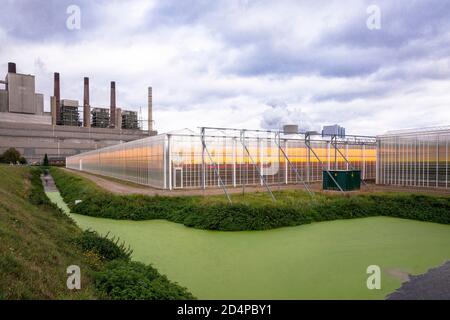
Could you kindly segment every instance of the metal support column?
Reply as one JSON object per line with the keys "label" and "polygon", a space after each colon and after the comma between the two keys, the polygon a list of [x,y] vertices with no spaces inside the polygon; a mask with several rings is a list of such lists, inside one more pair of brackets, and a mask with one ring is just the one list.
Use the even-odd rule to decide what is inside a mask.
{"label": "metal support column", "polygon": [[249,158],[253,164],[263,182],[265,186],[273,201],[275,202],[276,200],[261,171],[257,164],[254,160],[250,153],[248,148],[245,143],[245,130],[242,130],[240,135],[241,137],[241,142]]}
{"label": "metal support column", "polygon": [[205,144],[206,146],[205,139],[205,128],[201,128],[201,132],[202,148],[202,170],[201,181],[202,189],[205,190],[206,188],[206,176],[205,157]]}
{"label": "metal support column", "polygon": [[219,173],[217,169],[217,165],[210,154],[208,150],[206,145],[204,132],[204,128],[202,128],[202,136],[201,134],[203,150],[205,151],[205,153],[208,157],[214,168],[214,171],[217,177],[218,177],[219,183],[222,187],[225,194],[227,198],[229,203],[232,204],[232,201],[230,197],[226,187],[222,179],[221,178]]}
{"label": "metal support column", "polygon": [[173,189],[172,182],[172,167],[171,158],[171,154],[170,149],[171,151],[171,146],[170,141],[171,135],[167,135],[168,139],[168,164],[169,182],[169,190],[171,190]]}
{"label": "metal support column", "polygon": [[233,163],[232,168],[233,172],[232,173],[232,181],[233,187],[235,187],[237,186],[236,179],[236,171],[237,153],[237,147],[236,138],[233,138],[232,141],[232,159]]}
{"label": "metal support column", "polygon": [[[314,194],[308,186],[306,182],[304,180],[300,175],[296,167],[292,164],[284,150],[282,149],[281,145],[277,143],[278,148],[279,150],[283,155],[286,161],[286,162],[296,174],[298,180],[300,180],[303,184],[305,189],[309,194],[312,197],[314,197]],[[275,140],[276,142],[276,139]]]}

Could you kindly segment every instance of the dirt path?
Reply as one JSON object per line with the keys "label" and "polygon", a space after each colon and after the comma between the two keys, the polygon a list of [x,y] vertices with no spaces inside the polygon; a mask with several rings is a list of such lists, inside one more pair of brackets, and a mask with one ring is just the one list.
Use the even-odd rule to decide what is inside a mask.
{"label": "dirt path", "polygon": [[[142,186],[131,182],[123,181],[116,179],[68,169],[64,168],[65,171],[79,175],[92,181],[102,188],[117,194],[131,194],[154,195],[174,196],[193,195],[223,195],[224,193],[222,188],[212,188],[205,190],[194,189],[172,190],[172,191],[153,188],[152,187]],[[271,186],[271,191],[282,190],[304,190],[303,185],[284,185],[280,186]],[[266,192],[266,188],[262,187],[247,186],[244,192]],[[228,188],[227,191],[233,194],[237,194],[242,192],[241,186],[236,188]],[[319,190],[320,186],[318,184],[316,188],[313,184],[313,188]]]}
{"label": "dirt path", "polygon": [[[204,190],[199,189],[167,190],[163,190],[136,184],[131,182],[123,181],[113,178],[96,175],[84,172],[77,171],[64,168],[63,170],[80,175],[94,182],[100,187],[113,193],[125,195],[128,194],[137,194],[154,196],[155,195],[168,196],[219,195],[223,195],[223,188],[211,188]],[[450,190],[436,189],[393,187],[395,186],[381,186],[370,183],[366,186],[362,186],[361,191],[351,192],[351,194],[360,193],[387,192],[404,192],[446,195],[450,195]],[[271,191],[288,190],[305,190],[302,184],[296,185],[275,185],[271,186]],[[336,194],[339,192],[333,191],[323,191],[321,183],[313,183],[310,188],[315,192],[319,192]],[[247,186],[244,192],[267,192],[264,187]],[[227,188],[227,191],[232,194],[237,194],[242,193],[242,187],[235,188]]]}

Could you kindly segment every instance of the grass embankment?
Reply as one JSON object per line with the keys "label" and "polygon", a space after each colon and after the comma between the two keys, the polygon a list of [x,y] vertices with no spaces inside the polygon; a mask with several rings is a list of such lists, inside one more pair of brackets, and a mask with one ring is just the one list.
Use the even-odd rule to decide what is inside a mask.
{"label": "grass embankment", "polygon": [[[86,231],[82,232],[69,217],[54,206],[45,195],[40,178],[41,171],[37,168],[0,166],[0,299],[176,299],[192,299],[193,297],[187,290],[170,281],[150,265],[130,261],[131,252],[117,241],[99,236],[94,232]],[[80,266],[82,283],[81,290],[68,290],[66,269],[71,265]]]}
{"label": "grass embankment", "polygon": [[[450,197],[396,193],[390,194],[350,195],[345,196],[317,194],[314,201],[305,193],[301,191],[285,191],[275,192],[277,203],[272,203],[269,197],[264,193],[260,193],[241,195],[232,195],[233,205],[229,205],[223,197],[218,196],[202,197],[198,196],[172,197],[132,195],[116,195],[103,190],[91,181],[73,173],[69,173],[60,169],[53,169],[52,173],[56,183],[63,197],[73,212],[85,215],[105,218],[135,220],[165,219],[192,227],[202,229],[231,231],[254,230],[265,230],[280,227],[299,225],[314,222],[375,216],[386,216],[449,224],[450,220]],[[75,200],[83,201],[75,206]]]}
{"label": "grass embankment", "polygon": [[[93,283],[91,261],[89,256],[85,255],[82,250],[72,244],[80,231],[70,219],[52,206],[46,197],[40,185],[39,174],[33,174],[27,167],[12,167],[0,165],[0,291],[0,299],[93,299],[97,297]],[[79,265],[82,271],[82,281],[83,285],[80,291],[68,291],[66,284],[67,277],[66,268],[71,265]]]}

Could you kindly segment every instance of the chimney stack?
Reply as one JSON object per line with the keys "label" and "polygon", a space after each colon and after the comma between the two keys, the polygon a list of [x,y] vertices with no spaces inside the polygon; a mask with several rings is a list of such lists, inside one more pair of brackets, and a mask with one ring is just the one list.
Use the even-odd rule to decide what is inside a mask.
{"label": "chimney stack", "polygon": [[116,111],[116,128],[121,129],[122,127],[122,112],[121,108],[117,108]]}
{"label": "chimney stack", "polygon": [[8,73],[16,73],[16,64],[12,62],[9,62],[8,65]]}
{"label": "chimney stack", "polygon": [[84,94],[83,113],[83,123],[84,127],[91,127],[90,114],[90,105],[89,86],[89,79],[90,78],[86,77],[84,79]]}
{"label": "chimney stack", "polygon": [[152,111],[153,107],[152,94],[152,87],[149,87],[148,90],[148,126],[149,136],[151,133],[152,130],[153,132],[153,120]]}
{"label": "chimney stack", "polygon": [[110,106],[110,125],[111,127],[115,127],[116,123],[115,118],[116,120],[116,85],[114,81],[112,81],[111,84]]}
{"label": "chimney stack", "polygon": [[54,91],[55,103],[56,115],[55,113],[56,119],[56,124],[59,124],[61,119],[60,97],[60,74],[58,73],[54,73]]}
{"label": "chimney stack", "polygon": [[52,125],[55,126],[57,124],[56,119],[56,99],[53,95],[51,98],[50,96],[51,113]]}

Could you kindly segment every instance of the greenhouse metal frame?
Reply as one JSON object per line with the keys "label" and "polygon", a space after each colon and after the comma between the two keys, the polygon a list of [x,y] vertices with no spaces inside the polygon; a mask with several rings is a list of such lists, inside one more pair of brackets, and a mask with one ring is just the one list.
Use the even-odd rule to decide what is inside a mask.
{"label": "greenhouse metal frame", "polygon": [[408,130],[393,131],[378,137],[377,166],[377,184],[410,187],[439,188],[449,188],[449,156],[450,126],[445,127],[438,127]]}
{"label": "greenhouse metal frame", "polygon": [[376,137],[353,136],[339,137],[334,136],[323,137],[317,134],[305,134],[285,135],[279,131],[254,130],[204,127],[200,129],[200,133],[188,130],[163,134],[79,154],[66,158],[66,168],[112,177],[160,189],[194,189],[223,188],[225,192],[230,188],[244,188],[248,186],[259,186],[266,187],[270,193],[270,187],[276,185],[301,184],[308,190],[308,184],[322,181],[322,171],[332,170],[361,169],[363,180],[376,180]]}

